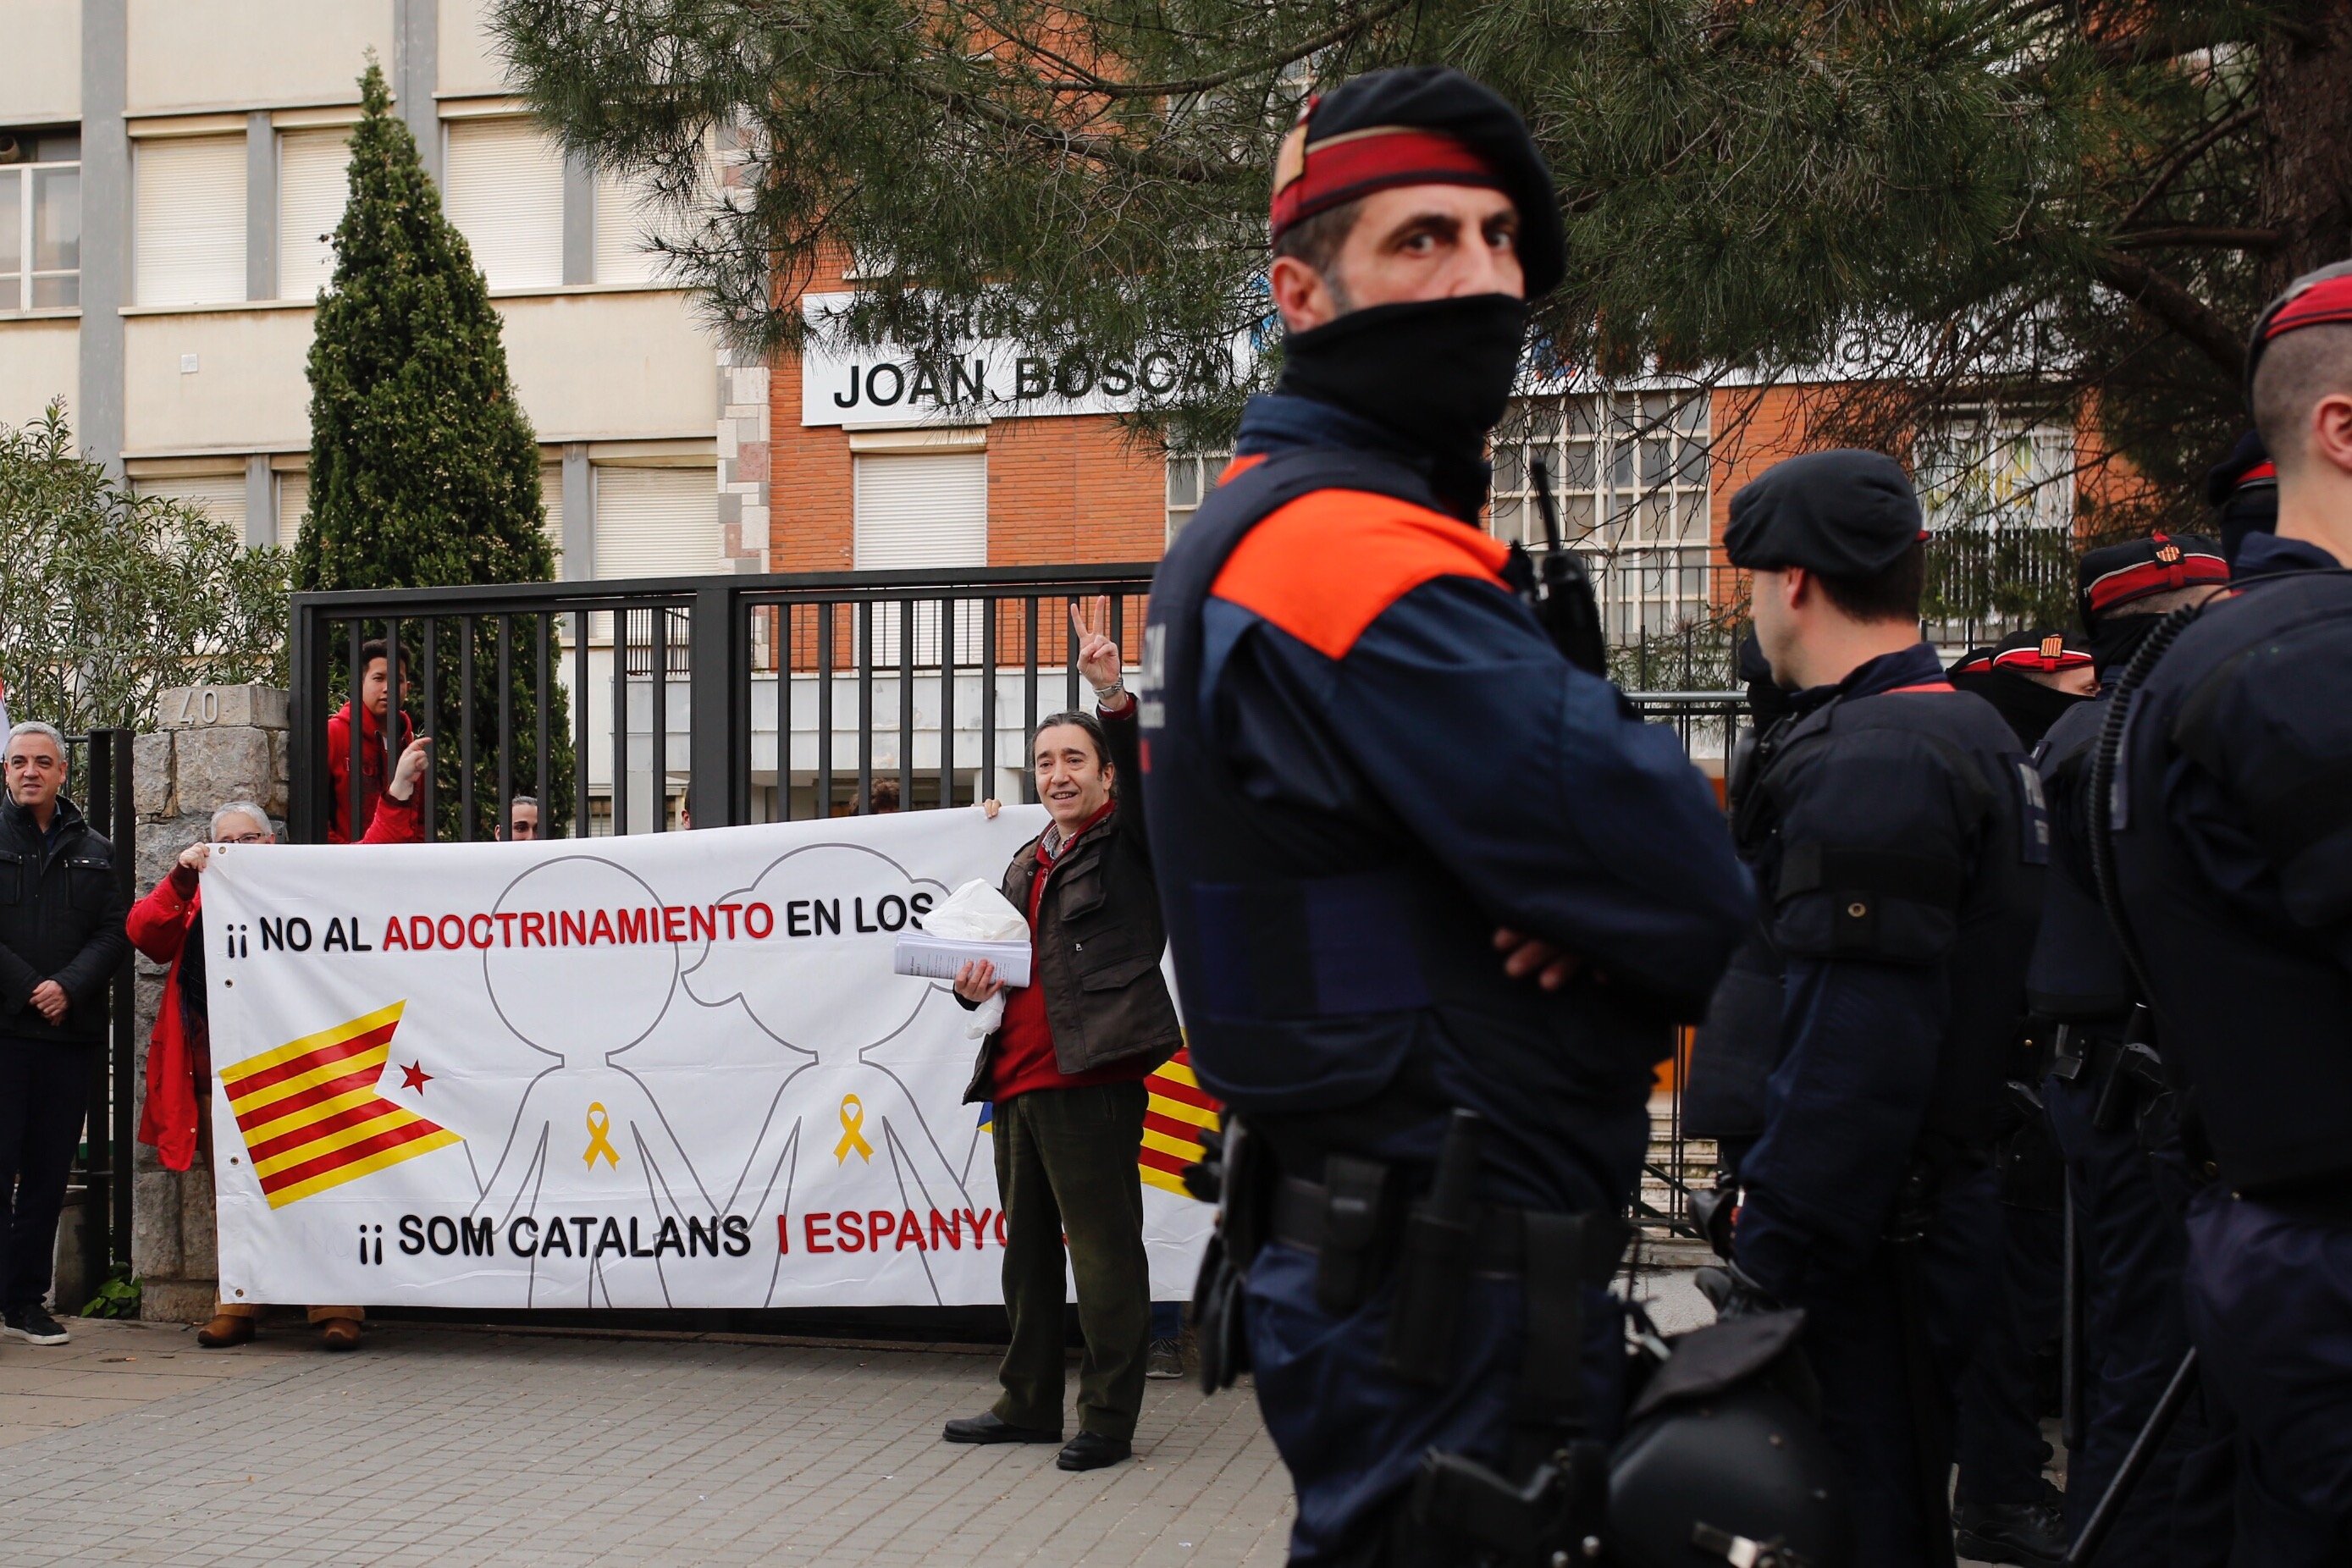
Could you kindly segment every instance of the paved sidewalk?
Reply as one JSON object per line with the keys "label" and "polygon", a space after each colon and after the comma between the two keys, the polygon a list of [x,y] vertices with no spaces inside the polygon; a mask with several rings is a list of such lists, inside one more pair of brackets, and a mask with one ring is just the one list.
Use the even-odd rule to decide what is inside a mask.
{"label": "paved sidewalk", "polygon": [[[375,1324],[362,1352],[331,1356],[298,1321],[232,1352],[204,1352],[184,1327],[74,1321],[69,1346],[43,1348],[0,1341],[0,1560],[13,1567],[61,1563],[337,1564],[1009,1564],[1230,1567],[1281,1564],[1291,1516],[1287,1485],[1246,1388],[1206,1401],[1188,1384],[1148,1384],[1136,1462],[1084,1476],[1057,1471],[1052,1447],[951,1447],[937,1440],[941,1420],[985,1409],[993,1393],[994,1351],[744,1342],[716,1336],[604,1337]],[[1641,1290],[1669,1333],[1709,1317],[1684,1271],[1647,1277]]]}
{"label": "paved sidewalk", "polygon": [[201,1352],[186,1329],[76,1321],[69,1347],[0,1346],[0,1535],[7,1563],[806,1563],[1280,1564],[1290,1516],[1286,1481],[1247,1394],[1205,1400],[1186,1384],[1150,1384],[1135,1462],[1081,1476],[1055,1470],[1052,1447],[951,1447],[937,1440],[942,1419],[985,1409],[993,1390],[993,1358],[971,1353],[476,1332],[394,1325],[373,1327],[364,1352],[332,1357],[298,1327],[235,1352]]}

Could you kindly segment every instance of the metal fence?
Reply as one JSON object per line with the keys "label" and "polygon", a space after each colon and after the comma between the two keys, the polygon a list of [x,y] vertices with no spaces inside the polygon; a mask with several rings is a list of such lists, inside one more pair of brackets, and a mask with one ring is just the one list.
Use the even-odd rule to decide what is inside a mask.
{"label": "metal fence", "polygon": [[[722,577],[309,595],[294,596],[290,833],[297,843],[324,840],[332,810],[355,826],[369,808],[357,787],[331,802],[325,729],[365,645],[381,640],[410,723],[435,741],[423,809],[430,836],[468,841],[498,833],[516,795],[532,795],[556,836],[592,836],[823,816],[872,809],[877,782],[895,783],[902,807],[1027,797],[1026,734],[1040,718],[1081,702],[1069,605],[1108,596],[1113,634],[1135,658],[1152,566],[1140,565]],[[389,778],[402,738],[398,724],[383,726],[382,775]],[[362,726],[352,726],[345,776],[362,778]]]}
{"label": "metal fence", "polygon": [[[430,837],[472,841],[499,832],[516,795],[531,795],[560,837],[822,817],[874,810],[881,783],[908,809],[1034,797],[1025,743],[1039,720],[1085,699],[1067,606],[1108,597],[1112,634],[1134,663],[1153,566],[1135,563],[1055,568],[718,577],[295,595],[290,831],[297,843],[323,840],[331,812],[354,827],[363,808],[356,792],[331,798],[325,724],[366,643],[381,639],[412,723],[436,738],[436,763],[425,779],[425,821]],[[1711,1171],[1712,1148],[1685,1139],[1680,1110],[1686,1034],[1665,1077],[1638,1216],[1654,1233],[1690,1234],[1688,1194]],[[1703,771],[1724,778],[1745,711],[1738,692],[1635,692],[1630,699],[1644,718],[1671,726]],[[345,776],[360,779],[362,739],[355,726]],[[389,777],[399,737],[386,733],[382,768]]]}
{"label": "metal fence", "polygon": [[[93,1289],[115,1267],[130,1264],[137,1053],[134,964],[126,960],[109,986],[107,1047],[90,1055],[86,1131],[69,1177],[69,1189],[80,1194],[80,1237],[87,1283]],[[132,790],[132,731],[109,728],[68,738],[70,795],[78,797],[91,829],[111,840],[116,887],[126,903],[137,896],[137,820]],[[79,1300],[59,1302],[66,1311],[79,1310]]]}

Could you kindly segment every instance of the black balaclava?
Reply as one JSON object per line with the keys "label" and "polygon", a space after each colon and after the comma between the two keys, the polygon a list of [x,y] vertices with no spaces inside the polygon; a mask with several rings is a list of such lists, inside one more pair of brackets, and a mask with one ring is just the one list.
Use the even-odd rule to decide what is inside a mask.
{"label": "black balaclava", "polygon": [[1451,510],[1466,521],[1475,518],[1485,499],[1490,473],[1484,451],[1487,434],[1504,416],[1515,383],[1528,320],[1525,302],[1506,294],[1484,294],[1374,306],[1348,312],[1323,326],[1287,337],[1278,391],[1328,403],[1391,431],[1400,446],[1430,460],[1432,483]]}

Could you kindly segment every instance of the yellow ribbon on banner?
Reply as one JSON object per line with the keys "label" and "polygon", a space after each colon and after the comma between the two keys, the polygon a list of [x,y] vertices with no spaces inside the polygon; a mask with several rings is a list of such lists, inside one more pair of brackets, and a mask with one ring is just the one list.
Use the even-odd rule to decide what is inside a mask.
{"label": "yellow ribbon on banner", "polygon": [[592,1102],[586,1114],[585,1122],[591,1140],[583,1154],[583,1161],[592,1170],[600,1154],[610,1167],[616,1169],[619,1163],[617,1153],[609,1140],[610,1117],[602,1102]]}
{"label": "yellow ribbon on banner", "polygon": [[870,1161],[875,1150],[861,1133],[864,1118],[862,1103],[856,1095],[844,1096],[839,1112],[844,1133],[834,1151],[837,1163],[845,1163],[850,1152],[855,1152],[864,1160]]}

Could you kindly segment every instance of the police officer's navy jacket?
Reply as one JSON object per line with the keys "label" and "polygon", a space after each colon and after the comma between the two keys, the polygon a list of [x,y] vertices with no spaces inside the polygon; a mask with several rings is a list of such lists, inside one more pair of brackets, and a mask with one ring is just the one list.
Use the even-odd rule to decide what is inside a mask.
{"label": "police officer's navy jacket", "polygon": [[2098,896],[2090,854],[2087,792],[2093,755],[2109,709],[2105,693],[2064,711],[2045,735],[2033,757],[2050,814],[2052,847],[2050,873],[2045,879],[2042,918],[2027,977],[2027,1001],[2034,1015],[2113,1037],[2120,1030],[2133,997],[2126,960]]}
{"label": "police officer's navy jacket", "polygon": [[1745,787],[1736,831],[1769,905],[1768,928],[1783,966],[1780,1058],[1768,1087],[1768,1128],[1740,1167],[1747,1192],[1736,1235],[1738,1264],[1770,1294],[1795,1300],[1863,1261],[1885,1231],[1901,1182],[1917,1153],[1962,1152],[1989,1139],[2004,1057],[2022,1020],[2022,987],[2047,841],[2037,782],[2011,731],[1987,702],[1951,689],[1931,647],[1922,644],[1865,662],[1837,686],[1809,690],[1759,753],[1758,777]]}
{"label": "police officer's navy jacket", "polygon": [[2340,1190],[2352,1171],[2352,581],[2324,549],[2257,533],[2244,541],[2233,567],[2238,588],[2209,604],[2157,662],[2130,701],[2110,811],[2121,900],[2144,963],[2168,1062],[2185,1070],[2223,1180],[2239,1191],[2272,1194],[2316,1186]]}
{"label": "police officer's navy jacket", "polygon": [[[1669,731],[1636,722],[1608,682],[1570,667],[1501,577],[1507,547],[1444,510],[1395,435],[1324,404],[1286,395],[1252,401],[1234,466],[1171,549],[1155,581],[1145,653],[1146,804],[1194,1068],[1211,1090],[1252,1120],[1292,1173],[1319,1179],[1318,1150],[1413,1160],[1433,1157],[1445,1108],[1467,1106],[1489,1118],[1486,1191],[1494,1199],[1550,1209],[1618,1208],[1632,1190],[1647,1134],[1646,1098],[1675,1020],[1701,1007],[1752,907],[1713,795]],[[1541,935],[1583,955],[1588,970],[1558,994],[1507,976],[1491,942],[1498,925]]]}
{"label": "police officer's navy jacket", "polygon": [[[79,807],[59,795],[49,832],[44,835],[29,811],[11,799],[0,805],[0,1037],[56,1042],[86,1042],[102,1038],[109,1022],[106,990],[130,950],[124,925],[128,904],[115,879],[110,842],[89,827]],[[29,1002],[34,988],[48,978],[58,981],[71,1003],[62,1024],[51,1025]]]}

